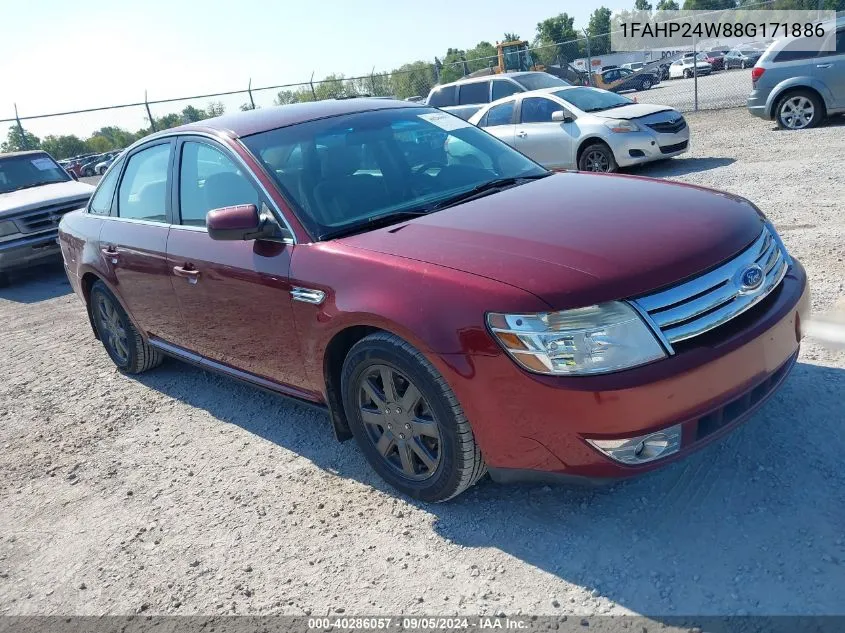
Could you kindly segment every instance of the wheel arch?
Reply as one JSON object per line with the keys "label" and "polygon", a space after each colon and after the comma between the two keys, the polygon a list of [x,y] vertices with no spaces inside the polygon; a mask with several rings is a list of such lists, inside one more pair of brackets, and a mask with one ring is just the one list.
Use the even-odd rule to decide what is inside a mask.
{"label": "wheel arch", "polygon": [[102,282],[115,298],[126,313],[132,324],[144,339],[147,340],[145,334],[139,327],[132,314],[127,308],[120,295],[107,278],[91,270],[87,270],[80,275],[80,287],[91,327],[96,339],[100,341],[100,337],[94,322],[90,298],[93,285],[98,281]]}
{"label": "wheel arch", "polygon": [[811,77],[802,76],[790,78],[781,82],[770,92],[766,105],[766,112],[769,119],[773,121],[776,115],[775,109],[778,103],[784,95],[791,91],[806,90],[815,93],[819,98],[825,110],[825,116],[829,107],[830,99],[825,86],[817,80]]}
{"label": "wheel arch", "polygon": [[607,146],[615,158],[615,154],[609,143],[603,138],[597,135],[592,135],[581,141],[576,151],[575,164],[577,169],[584,150],[590,145],[599,142]]}

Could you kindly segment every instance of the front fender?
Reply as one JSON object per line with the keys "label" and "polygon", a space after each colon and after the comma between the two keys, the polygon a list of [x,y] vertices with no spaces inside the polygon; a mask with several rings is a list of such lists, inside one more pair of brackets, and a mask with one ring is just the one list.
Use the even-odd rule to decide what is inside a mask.
{"label": "front fender", "polygon": [[791,77],[780,82],[771,90],[766,101],[766,113],[769,118],[774,118],[775,114],[774,110],[777,103],[783,93],[789,89],[798,88],[811,88],[820,94],[824,102],[825,108],[830,108],[833,101],[833,97],[827,86],[816,78],[810,76],[803,75],[795,77]]}

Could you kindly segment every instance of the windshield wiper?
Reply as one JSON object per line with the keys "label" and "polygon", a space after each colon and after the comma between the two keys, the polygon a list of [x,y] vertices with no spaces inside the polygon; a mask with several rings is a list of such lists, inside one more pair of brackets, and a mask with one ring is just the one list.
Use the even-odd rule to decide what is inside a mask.
{"label": "windshield wiper", "polygon": [[496,179],[475,186],[470,189],[435,203],[427,207],[428,212],[444,209],[462,202],[466,202],[480,198],[502,190],[508,188],[522,184],[528,181],[544,178],[551,175],[551,171],[540,174]]}
{"label": "windshield wiper", "polygon": [[413,209],[409,210],[401,210],[387,213],[370,218],[363,222],[357,223],[334,231],[330,231],[319,235],[318,240],[324,240],[347,236],[359,232],[391,224],[395,222],[427,215],[428,210],[419,209]]}

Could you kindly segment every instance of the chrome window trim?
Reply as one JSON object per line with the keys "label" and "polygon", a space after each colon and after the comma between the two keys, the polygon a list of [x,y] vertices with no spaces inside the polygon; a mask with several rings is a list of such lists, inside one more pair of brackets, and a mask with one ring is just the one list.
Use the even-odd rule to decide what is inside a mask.
{"label": "chrome window trim", "polygon": [[103,216],[95,214],[90,214],[103,220],[119,221],[127,223],[148,225],[164,227],[172,226],[169,221],[159,221],[136,218],[125,218],[117,216]]}
{"label": "chrome window trim", "polygon": [[[701,335],[714,329],[741,315],[762,301],[779,286],[792,264],[784,245],[768,220],[754,242],[728,261],[705,273],[668,288],[632,299],[628,303],[634,307],[670,352],[674,353],[672,345]],[[751,266],[756,265],[763,269],[763,279],[760,285],[752,290],[743,288],[737,278]]]}

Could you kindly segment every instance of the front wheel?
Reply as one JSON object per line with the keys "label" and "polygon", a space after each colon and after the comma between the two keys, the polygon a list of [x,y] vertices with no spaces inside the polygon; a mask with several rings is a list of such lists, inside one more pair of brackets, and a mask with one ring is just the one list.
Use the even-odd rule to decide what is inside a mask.
{"label": "front wheel", "polygon": [[651,88],[652,84],[651,80],[648,78],[644,78],[641,83],[641,90],[648,90]]}
{"label": "front wheel", "polygon": [[611,149],[605,143],[594,143],[585,148],[582,152],[578,161],[578,169],[582,171],[611,173],[617,171],[618,167]]}
{"label": "front wheel", "polygon": [[692,76],[692,72],[689,70],[684,70],[683,74],[684,78],[691,78]]}
{"label": "front wheel", "polygon": [[125,311],[115,297],[102,281],[96,281],[90,290],[90,308],[97,333],[107,352],[120,371],[127,374],[137,374],[159,365],[162,361],[162,354],[146,342],[134,326]]}
{"label": "front wheel", "polygon": [[406,342],[392,334],[382,332],[367,336],[353,346],[344,362],[341,383],[345,413],[352,432],[365,457],[376,472],[388,483],[406,495],[428,502],[441,502],[456,496],[472,485],[487,471],[471,428],[453,392],[440,374],[423,355]]}
{"label": "front wheel", "polygon": [[86,177],[90,177],[94,175],[93,172],[90,168],[86,168],[88,169],[83,170],[83,176]]}

